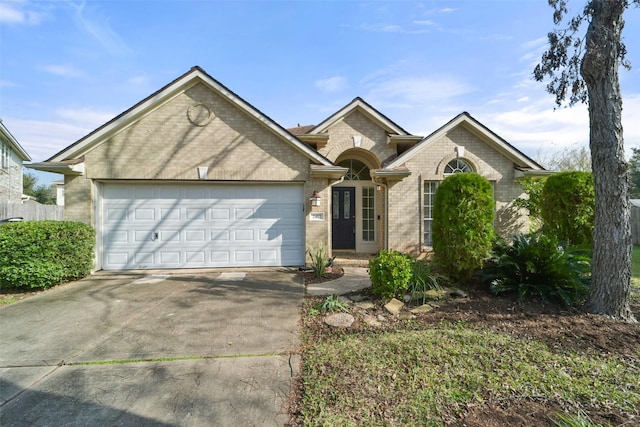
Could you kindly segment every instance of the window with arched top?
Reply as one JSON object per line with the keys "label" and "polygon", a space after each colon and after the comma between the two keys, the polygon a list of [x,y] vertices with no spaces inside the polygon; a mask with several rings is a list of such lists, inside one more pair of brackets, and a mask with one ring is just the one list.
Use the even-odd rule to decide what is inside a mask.
{"label": "window with arched top", "polygon": [[444,170],[444,174],[447,175],[458,173],[469,172],[473,172],[473,169],[468,163],[461,159],[453,159],[445,166]]}
{"label": "window with arched top", "polygon": [[358,160],[354,159],[348,159],[338,163],[338,166],[345,167],[349,169],[349,170],[345,176],[345,181],[366,180],[370,180],[370,170],[368,166],[362,162]]}

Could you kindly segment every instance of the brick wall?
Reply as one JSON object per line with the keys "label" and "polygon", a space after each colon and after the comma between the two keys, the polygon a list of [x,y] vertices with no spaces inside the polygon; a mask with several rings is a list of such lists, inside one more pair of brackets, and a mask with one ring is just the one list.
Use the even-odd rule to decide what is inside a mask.
{"label": "brick wall", "polygon": [[422,188],[424,180],[442,180],[444,167],[450,160],[457,158],[456,146],[465,146],[464,160],[468,163],[480,174],[495,183],[496,217],[496,229],[502,235],[507,236],[514,232],[528,230],[528,220],[524,212],[516,210],[512,205],[513,200],[524,193],[520,185],[515,180],[515,172],[513,162],[463,127],[459,126],[410,159],[406,164],[413,174],[399,182],[390,184],[389,229],[389,246],[398,250],[415,252],[422,249],[423,231],[423,201]]}
{"label": "brick wall", "polygon": [[[233,105],[225,98],[211,91],[202,84],[198,84],[175,98],[86,155],[87,177],[94,179],[198,180],[197,166],[207,166],[209,180],[256,180],[279,181],[305,181],[309,176],[309,160],[297,150]],[[189,120],[189,111],[195,107],[201,116],[206,113],[205,106],[209,109],[211,115],[206,125],[198,126]]]}

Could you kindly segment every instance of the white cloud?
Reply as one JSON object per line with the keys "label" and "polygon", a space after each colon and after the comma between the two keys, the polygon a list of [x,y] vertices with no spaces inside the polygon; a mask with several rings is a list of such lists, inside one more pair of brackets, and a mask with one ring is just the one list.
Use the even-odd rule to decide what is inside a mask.
{"label": "white cloud", "polygon": [[346,78],[341,76],[332,77],[325,79],[319,80],[315,82],[315,86],[320,89],[326,92],[336,92],[348,88],[349,86]]}
{"label": "white cloud", "polygon": [[130,49],[124,41],[111,27],[109,20],[95,15],[96,7],[85,7],[87,3],[83,1],[80,5],[75,6],[76,11],[75,18],[77,24],[80,28],[88,33],[94,38],[108,51],[113,54],[125,54],[130,52]]}
{"label": "white cloud", "polygon": [[408,107],[418,105],[434,105],[435,101],[446,99],[448,100],[460,95],[471,92],[472,88],[464,82],[448,76],[399,76],[386,79],[376,79],[366,85],[370,91],[367,97],[374,99],[378,102],[384,104],[392,102],[404,104]]}
{"label": "white cloud", "polygon": [[83,108],[85,109],[62,109],[55,111],[55,116],[50,119],[36,120],[8,117],[3,117],[3,121],[24,148],[35,162],[43,161],[75,142],[114,117],[113,113]]}
{"label": "white cloud", "polygon": [[431,26],[438,26],[438,24],[433,21],[429,20],[415,20],[412,22],[416,25]]}
{"label": "white cloud", "polygon": [[63,77],[76,78],[84,76],[84,72],[71,65],[52,64],[48,65],[42,67],[43,70],[51,74],[57,75]]}
{"label": "white cloud", "polygon": [[78,126],[92,130],[110,120],[116,115],[111,112],[98,111],[87,108],[83,108],[79,109],[59,109],[55,112],[58,117],[66,121],[70,121],[77,124]]}
{"label": "white cloud", "polygon": [[0,23],[37,25],[42,21],[43,15],[42,13],[31,10],[23,10],[19,7],[25,5],[21,2],[2,2],[0,5]]}

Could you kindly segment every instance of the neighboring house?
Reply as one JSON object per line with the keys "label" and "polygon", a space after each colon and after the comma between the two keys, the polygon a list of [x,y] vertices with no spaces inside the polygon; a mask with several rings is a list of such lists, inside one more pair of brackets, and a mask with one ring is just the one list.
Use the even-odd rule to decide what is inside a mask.
{"label": "neighboring house", "polygon": [[55,186],[56,192],[56,205],[59,206],[64,206],[64,182],[63,180],[61,181],[55,181],[51,183]]}
{"label": "neighboring house", "polygon": [[295,266],[305,264],[307,246],[324,243],[332,252],[339,249],[371,254],[386,247],[415,253],[430,249],[433,199],[438,183],[451,173],[474,170],[493,182],[496,202],[496,228],[503,234],[528,229],[528,219],[511,205],[523,192],[517,178],[545,173],[545,169],[467,114],[462,113],[425,138],[408,132],[359,97],[316,126],[285,129],[196,66],[166,86],[44,162],[30,167],[65,174],[65,219],[91,223],[97,230],[96,269],[115,269],[262,266]]}
{"label": "neighboring house", "polygon": [[0,118],[0,203],[21,203],[22,199],[23,185],[23,162],[32,160],[30,157],[9,131]]}

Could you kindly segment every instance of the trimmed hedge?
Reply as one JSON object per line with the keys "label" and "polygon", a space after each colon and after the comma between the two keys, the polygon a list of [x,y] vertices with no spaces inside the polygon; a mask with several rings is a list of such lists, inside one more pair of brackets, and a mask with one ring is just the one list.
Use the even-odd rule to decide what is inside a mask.
{"label": "trimmed hedge", "polygon": [[489,256],[495,237],[495,231],[493,226],[494,214],[493,188],[490,182],[485,178],[476,173],[459,173],[447,177],[438,187],[434,201],[433,237],[434,261],[440,271],[455,281],[463,283],[471,278],[482,266],[483,260]]}
{"label": "trimmed hedge", "polygon": [[0,286],[12,288],[47,288],[65,282],[88,276],[93,266],[95,238],[95,230],[87,224],[67,221],[26,221],[0,225]]}
{"label": "trimmed hedge", "polygon": [[543,228],[545,232],[570,245],[591,245],[593,241],[593,232],[595,212],[595,196],[593,174],[589,172],[574,171],[572,172],[562,172],[548,177],[542,191],[542,204],[541,215],[544,222]]}

